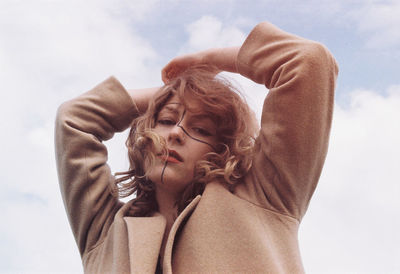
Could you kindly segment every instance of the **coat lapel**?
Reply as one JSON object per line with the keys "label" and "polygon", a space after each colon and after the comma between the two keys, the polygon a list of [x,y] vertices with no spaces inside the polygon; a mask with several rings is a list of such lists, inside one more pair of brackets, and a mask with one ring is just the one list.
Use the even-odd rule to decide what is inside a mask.
{"label": "coat lapel", "polygon": [[128,241],[131,273],[155,273],[159,255],[159,253],[166,225],[166,220],[161,214],[157,213],[152,217],[123,217],[127,227],[128,235]]}
{"label": "coat lapel", "polygon": [[166,245],[165,250],[163,261],[163,273],[167,273],[168,274],[172,273],[172,256],[173,246],[175,239],[176,234],[183,221],[190,216],[193,211],[196,207],[200,200],[201,196],[199,194],[181,213],[175,221],[170,231]]}

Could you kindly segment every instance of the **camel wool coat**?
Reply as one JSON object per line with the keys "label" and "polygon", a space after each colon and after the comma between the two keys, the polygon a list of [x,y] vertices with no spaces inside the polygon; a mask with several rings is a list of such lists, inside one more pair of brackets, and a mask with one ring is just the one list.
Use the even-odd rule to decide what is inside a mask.
{"label": "camel wool coat", "polygon": [[[260,23],[251,32],[240,49],[236,63],[240,74],[270,89],[263,105],[260,133],[255,142],[252,168],[232,193],[218,182],[210,182],[202,195],[195,198],[178,217],[170,230],[164,253],[162,269],[164,273],[304,273],[298,246],[298,228],[319,179],[327,151],[332,116],[337,65],[329,51],[321,44],[287,33],[268,23]],[[136,105],[125,89],[113,76],[90,91],[60,106],[56,121],[56,155],[60,186],[69,221],[81,255],[85,273],[155,273],[166,223],[165,218],[157,212],[151,217],[131,217],[126,214],[131,202],[124,204],[112,195],[110,191],[114,179],[107,164],[107,150],[102,141],[110,139],[114,133],[124,131],[139,114]]]}

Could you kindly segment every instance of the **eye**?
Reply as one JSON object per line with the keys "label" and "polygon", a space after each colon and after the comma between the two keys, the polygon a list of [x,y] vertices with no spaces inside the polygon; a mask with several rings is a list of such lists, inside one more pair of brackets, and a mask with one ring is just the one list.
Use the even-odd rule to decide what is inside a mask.
{"label": "eye", "polygon": [[156,123],[163,125],[174,125],[176,124],[174,120],[168,119],[161,119],[156,121],[158,122]]}
{"label": "eye", "polygon": [[212,135],[208,130],[198,127],[193,127],[195,128],[191,128],[197,133],[198,133],[203,136],[212,136]]}

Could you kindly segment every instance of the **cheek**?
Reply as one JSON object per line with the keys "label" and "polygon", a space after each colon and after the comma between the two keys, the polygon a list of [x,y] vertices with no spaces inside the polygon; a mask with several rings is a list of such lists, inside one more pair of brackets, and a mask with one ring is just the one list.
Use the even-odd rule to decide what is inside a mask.
{"label": "cheek", "polygon": [[145,171],[146,177],[154,183],[161,182],[162,171],[163,169],[165,164],[163,162],[159,161],[156,159],[151,165],[149,162],[146,164],[145,165]]}
{"label": "cheek", "polygon": [[193,145],[191,150],[190,148],[189,151],[189,155],[193,156],[190,158],[192,158],[193,166],[197,161],[205,159],[205,155],[210,152],[212,152],[212,149],[207,145],[197,142],[197,144]]}
{"label": "cheek", "polygon": [[163,130],[158,127],[155,127],[151,129],[152,132],[160,136],[164,137],[163,134]]}

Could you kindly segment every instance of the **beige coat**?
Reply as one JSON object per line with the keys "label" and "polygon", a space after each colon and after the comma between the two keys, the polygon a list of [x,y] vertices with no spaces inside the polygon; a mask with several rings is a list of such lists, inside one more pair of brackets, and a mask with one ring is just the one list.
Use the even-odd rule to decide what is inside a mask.
{"label": "beige coat", "polygon": [[[264,84],[270,90],[264,102],[260,134],[256,141],[252,168],[233,194],[216,182],[209,183],[202,195],[197,197],[177,218],[169,234],[163,260],[163,272],[168,273],[235,273],[300,273],[304,272],[300,256],[297,236],[299,224],[317,184],[326,155],[332,116],[335,80],[337,75],[336,62],[326,48],[319,44],[284,32],[268,23],[261,23],[255,27],[240,49],[237,64],[239,73],[258,83]],[[82,257],[85,273],[155,273],[166,222],[165,218],[157,213],[152,217],[130,217],[125,215],[130,203],[124,205],[111,195],[109,189],[113,179],[107,161],[107,151],[102,141],[110,139],[113,133],[123,131],[138,114],[136,106],[124,88],[115,78],[111,77],[90,91],[71,101],[64,103],[59,109],[56,124],[56,154],[60,185],[68,217]]]}

